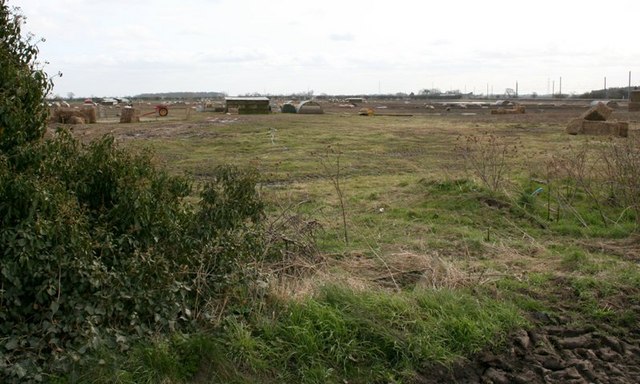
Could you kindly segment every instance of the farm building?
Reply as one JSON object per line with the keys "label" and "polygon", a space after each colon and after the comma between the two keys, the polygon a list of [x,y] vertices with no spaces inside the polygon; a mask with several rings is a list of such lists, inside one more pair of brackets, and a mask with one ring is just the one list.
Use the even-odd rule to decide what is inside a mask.
{"label": "farm building", "polygon": [[311,100],[307,100],[300,103],[296,109],[298,114],[324,114],[323,109],[321,105],[317,102]]}
{"label": "farm building", "polygon": [[271,112],[270,101],[268,97],[227,97],[225,100],[225,112],[228,112],[242,114],[267,114]]}

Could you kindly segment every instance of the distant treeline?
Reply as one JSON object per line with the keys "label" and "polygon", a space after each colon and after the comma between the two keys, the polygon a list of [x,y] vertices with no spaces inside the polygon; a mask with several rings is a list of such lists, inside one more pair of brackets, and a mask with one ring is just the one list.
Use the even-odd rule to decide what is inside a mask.
{"label": "distant treeline", "polygon": [[201,99],[205,98],[209,99],[218,98],[222,98],[226,96],[226,94],[222,92],[166,92],[164,93],[145,93],[138,95],[134,96],[135,99]]}
{"label": "distant treeline", "polygon": [[[628,87],[614,87],[606,89],[594,90],[580,95],[580,98],[597,99],[627,99],[628,95]],[[639,87],[634,87],[635,90]]]}

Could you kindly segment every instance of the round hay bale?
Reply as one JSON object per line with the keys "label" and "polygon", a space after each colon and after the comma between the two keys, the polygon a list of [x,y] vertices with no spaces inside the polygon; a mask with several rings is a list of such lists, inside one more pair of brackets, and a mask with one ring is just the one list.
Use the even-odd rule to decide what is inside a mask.
{"label": "round hay bale", "polygon": [[[82,125],[85,121],[85,115],[79,110],[72,108],[59,107],[54,110],[53,121],[57,123],[66,124],[71,124],[72,118],[77,117],[82,119]],[[72,119],[77,123],[78,119]]]}
{"label": "round hay bale", "polygon": [[71,116],[68,121],[67,124],[77,125],[78,124],[85,124],[85,120],[83,117],[77,116]]}
{"label": "round hay bale", "polygon": [[124,107],[126,108],[122,108],[120,118],[120,123],[128,123],[139,122],[140,120],[139,113],[135,108],[129,107]]}
{"label": "round hay bale", "polygon": [[97,122],[97,115],[95,106],[88,104],[84,104],[82,108],[82,113],[85,117],[85,119],[88,123],[92,124]]}

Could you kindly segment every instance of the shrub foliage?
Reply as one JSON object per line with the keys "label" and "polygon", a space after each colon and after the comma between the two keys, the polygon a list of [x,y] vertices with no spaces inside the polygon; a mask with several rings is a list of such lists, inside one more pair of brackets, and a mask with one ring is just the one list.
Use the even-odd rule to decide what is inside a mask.
{"label": "shrub foliage", "polygon": [[[192,185],[184,178],[171,176],[153,166],[149,152],[135,155],[117,147],[110,136],[84,146],[65,132],[60,132],[53,140],[19,147],[12,157],[0,157],[0,236],[2,288],[0,299],[0,336],[5,342],[0,354],[2,367],[7,374],[19,376],[25,372],[33,372],[45,360],[80,356],[85,351],[112,340],[125,349],[130,339],[161,330],[172,330],[194,319],[193,309],[200,302],[213,299],[236,281],[238,263],[250,256],[261,253],[260,226],[264,209],[255,189],[256,173],[228,167],[219,168],[213,181],[200,190],[200,205],[187,204],[184,199],[192,193]],[[207,291],[196,289],[204,285]]]}
{"label": "shrub foliage", "polygon": [[9,8],[5,0],[0,0],[0,151],[7,151],[19,144],[39,139],[44,134],[47,109],[42,100],[51,88],[51,83],[45,72],[40,68],[37,59],[38,48],[34,41],[33,35],[22,36],[21,28],[25,18],[18,12]]}
{"label": "shrub foliage", "polygon": [[4,0],[0,2],[0,381],[41,381],[52,371],[65,369],[70,361],[83,361],[82,357],[88,350],[111,345],[127,350],[130,340],[160,331],[173,330],[200,318],[213,317],[210,303],[239,281],[242,262],[250,257],[265,256],[262,223],[264,208],[256,190],[257,174],[230,167],[218,167],[211,182],[199,189],[199,203],[188,203],[195,190],[190,181],[155,168],[148,152],[134,154],[118,147],[111,136],[84,145],[62,129],[49,140],[43,142],[47,113],[44,98],[52,84],[36,60],[38,49],[31,36],[22,37],[21,29],[24,19],[15,8],[9,8]]}

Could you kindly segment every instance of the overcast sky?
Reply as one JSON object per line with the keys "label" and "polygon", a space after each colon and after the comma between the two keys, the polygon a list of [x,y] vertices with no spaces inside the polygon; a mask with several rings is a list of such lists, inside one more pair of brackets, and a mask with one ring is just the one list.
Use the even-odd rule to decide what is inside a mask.
{"label": "overcast sky", "polygon": [[640,20],[640,0],[578,1],[546,0],[526,1],[481,0],[435,1],[322,0],[314,1],[284,0],[8,0],[9,5],[19,6],[28,19],[23,29],[47,40],[40,45],[40,59],[48,61],[46,71],[51,74],[62,71],[63,78],[55,78],[55,93],[65,97],[71,91],[77,96],[124,96],[150,92],[189,91],[219,91],[234,95],[256,92],[275,94],[313,90],[317,94],[343,94],[417,92],[424,88],[457,89],[478,94],[487,92],[502,93],[518,81],[520,94],[550,92],[554,82],[558,93],[561,76],[563,93],[576,93],[603,88],[605,75],[609,86],[627,86],[629,70],[634,84],[640,84],[640,49],[638,27]]}

